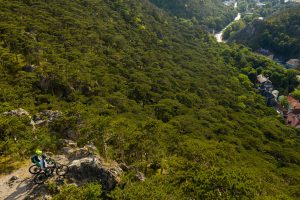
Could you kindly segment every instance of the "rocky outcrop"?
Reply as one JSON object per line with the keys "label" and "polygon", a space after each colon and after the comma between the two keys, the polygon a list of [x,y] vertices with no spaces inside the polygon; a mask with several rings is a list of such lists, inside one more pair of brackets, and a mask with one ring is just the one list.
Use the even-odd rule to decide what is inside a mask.
{"label": "rocky outcrop", "polygon": [[2,115],[13,116],[21,117],[25,116],[29,118],[30,120],[30,121],[29,125],[33,127],[33,130],[35,130],[35,124],[36,124],[35,122],[30,115],[29,112],[22,108],[17,108],[19,109],[12,110],[2,113]]}
{"label": "rocky outcrop", "polygon": [[2,113],[3,115],[18,116],[18,117],[25,116],[30,116],[29,112],[23,109],[24,108],[19,108],[14,110],[13,110]]}
{"label": "rocky outcrop", "polygon": [[85,146],[81,148],[76,145],[78,144],[70,140],[61,140],[63,146],[63,150],[66,157],[71,161],[69,165],[69,170],[67,178],[78,185],[81,185],[87,182],[100,182],[104,190],[112,190],[120,181],[120,177],[123,172],[121,168],[118,163],[112,161],[106,162],[101,156],[97,155],[97,149],[92,143]]}
{"label": "rocky outcrop", "polygon": [[52,93],[61,98],[68,98],[72,91],[72,87],[68,84],[61,82],[61,78],[57,76],[58,75],[51,73],[53,74],[38,74],[37,76],[39,80],[39,81],[36,82],[37,88],[38,86],[41,90],[46,92],[47,91]]}
{"label": "rocky outcrop", "polygon": [[76,145],[78,144],[76,143],[71,140],[61,140],[62,143],[64,147],[62,149],[64,153],[69,160],[75,160],[92,156],[96,155],[97,149],[93,144],[89,144],[84,146],[85,147],[80,148]]}
{"label": "rocky outcrop", "polygon": [[11,116],[15,116],[20,117],[27,116],[30,120],[30,125],[34,127],[33,128],[34,130],[36,126],[42,126],[47,125],[52,122],[52,121],[61,117],[62,116],[62,112],[61,111],[57,111],[49,110],[42,111],[36,114],[32,117],[29,112],[22,108],[17,108],[19,109],[12,110],[2,113],[4,115]]}
{"label": "rocky outcrop", "polygon": [[117,163],[108,163],[110,164],[105,163],[103,159],[101,157],[93,156],[95,157],[80,158],[82,159],[75,160],[70,163],[69,168],[68,178],[69,178],[79,185],[83,184],[86,182],[99,182],[101,183],[104,190],[112,190],[120,181],[120,177],[122,173],[122,169],[119,167]]}
{"label": "rocky outcrop", "polygon": [[[15,172],[9,175],[4,178],[0,179],[0,199],[19,199],[15,197],[22,195],[22,199],[51,199],[53,194],[48,189],[47,183],[55,183],[59,190],[62,185],[69,184],[73,184],[79,186],[81,186],[89,182],[96,182],[101,183],[103,192],[106,193],[115,188],[121,181],[121,176],[124,171],[133,172],[136,181],[145,181],[145,176],[143,173],[139,172],[133,167],[129,166],[124,163],[120,164],[111,160],[107,161],[96,153],[97,151],[96,147],[91,142],[83,147],[78,147],[77,143],[71,140],[60,140],[63,147],[64,155],[54,155],[46,154],[59,163],[66,165],[68,165],[69,169],[66,175],[62,177],[55,175],[49,178],[45,184],[41,185],[37,185],[32,182],[32,179],[29,178],[28,167],[27,165]],[[19,189],[19,184],[23,185]],[[25,173],[26,177],[23,176]]]}
{"label": "rocky outcrop", "polygon": [[52,121],[61,117],[62,116],[62,112],[58,111],[47,110],[40,112],[36,114],[33,118],[34,121],[36,126],[40,126],[47,125],[52,122]]}

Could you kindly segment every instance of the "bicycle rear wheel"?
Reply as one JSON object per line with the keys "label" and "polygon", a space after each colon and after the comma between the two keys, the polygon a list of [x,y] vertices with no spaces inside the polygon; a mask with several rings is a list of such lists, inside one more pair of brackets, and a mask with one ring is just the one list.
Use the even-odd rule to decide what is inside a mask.
{"label": "bicycle rear wheel", "polygon": [[32,174],[37,174],[41,172],[41,168],[40,167],[36,165],[32,165],[31,167],[30,165],[29,172]]}
{"label": "bicycle rear wheel", "polygon": [[36,174],[36,176],[34,178],[34,183],[37,184],[43,184],[48,178],[47,174],[43,172],[43,173]]}

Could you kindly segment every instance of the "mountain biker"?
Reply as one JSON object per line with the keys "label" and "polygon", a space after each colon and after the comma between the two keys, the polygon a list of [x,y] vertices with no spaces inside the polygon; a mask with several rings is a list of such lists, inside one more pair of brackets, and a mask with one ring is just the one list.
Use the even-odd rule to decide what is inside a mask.
{"label": "mountain biker", "polygon": [[47,156],[43,154],[42,150],[37,149],[35,153],[36,154],[31,157],[31,161],[38,166],[43,170],[47,167],[47,162],[45,161],[46,157]]}

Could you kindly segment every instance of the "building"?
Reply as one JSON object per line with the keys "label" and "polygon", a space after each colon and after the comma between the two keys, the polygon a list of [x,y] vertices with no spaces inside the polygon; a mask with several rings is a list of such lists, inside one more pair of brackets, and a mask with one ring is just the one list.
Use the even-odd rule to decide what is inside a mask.
{"label": "building", "polygon": [[261,0],[256,0],[256,6],[262,8],[260,7],[264,7],[266,4],[261,2],[259,1]]}
{"label": "building", "polygon": [[286,64],[286,68],[291,69],[289,68],[293,69],[297,69],[300,70],[300,60],[298,59],[291,59],[287,61]]}
{"label": "building", "polygon": [[287,122],[288,124],[294,127],[300,128],[300,105],[299,101],[292,97],[293,96],[288,96],[287,101],[288,99],[289,109],[288,107]]}
{"label": "building", "polygon": [[269,58],[269,59],[273,60],[274,56],[274,55],[270,50],[261,48],[257,50],[256,53],[263,55]]}
{"label": "building", "polygon": [[288,113],[287,118],[287,123],[292,126],[295,127],[300,128],[300,124],[299,115],[291,114],[293,113]]}
{"label": "building", "polygon": [[261,74],[257,76],[257,80],[259,84],[262,84],[268,81],[269,81],[269,79]]}
{"label": "building", "polygon": [[257,2],[256,5],[261,8],[262,7],[266,5],[265,3]]}
{"label": "building", "polygon": [[277,102],[277,98],[279,94],[280,93],[276,90],[273,90],[273,85],[271,81],[266,77],[261,74],[257,76],[257,88],[262,96],[264,96],[266,100],[266,104],[269,106],[275,107],[278,103]]}
{"label": "building", "polygon": [[289,108],[289,112],[292,112],[296,114],[300,114],[300,105],[299,101],[294,98],[295,97],[289,96],[288,95],[287,101],[288,99]]}
{"label": "building", "polygon": [[270,82],[269,78],[266,77],[261,74],[257,76],[257,82],[259,86],[259,87],[261,90],[265,90],[269,92],[272,92],[273,90],[273,85],[271,81]]}
{"label": "building", "polygon": [[224,1],[223,4],[227,6],[230,6],[235,4],[236,2],[236,0],[226,0],[228,1]]}

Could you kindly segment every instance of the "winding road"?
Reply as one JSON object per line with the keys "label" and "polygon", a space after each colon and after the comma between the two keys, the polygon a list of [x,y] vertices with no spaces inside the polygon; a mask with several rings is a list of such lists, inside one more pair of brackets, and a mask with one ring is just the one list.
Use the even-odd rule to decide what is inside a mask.
{"label": "winding road", "polygon": [[223,29],[218,33],[214,35],[218,42],[225,42],[223,39],[223,35],[224,31],[236,21],[240,20],[241,18],[241,13],[238,13],[234,20],[230,23]]}
{"label": "winding road", "polygon": [[[223,29],[219,32],[214,35],[218,42],[225,42],[223,39],[223,35],[224,31],[236,21],[240,20],[241,18],[241,13],[238,13],[234,20],[230,23]],[[234,8],[236,9],[238,5],[237,2],[234,4]]]}

